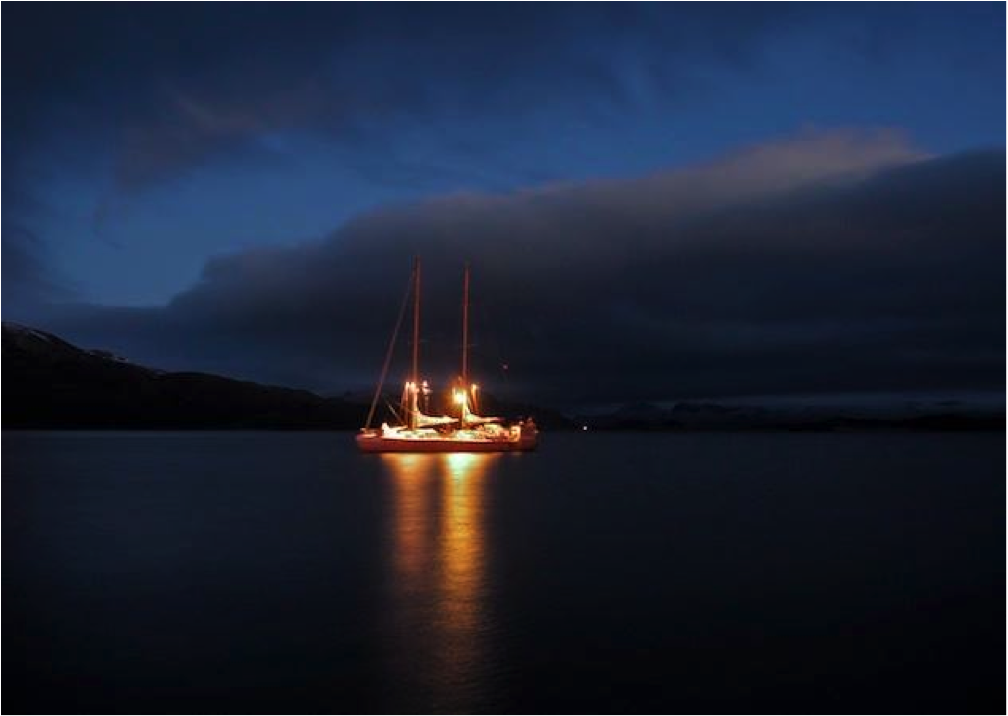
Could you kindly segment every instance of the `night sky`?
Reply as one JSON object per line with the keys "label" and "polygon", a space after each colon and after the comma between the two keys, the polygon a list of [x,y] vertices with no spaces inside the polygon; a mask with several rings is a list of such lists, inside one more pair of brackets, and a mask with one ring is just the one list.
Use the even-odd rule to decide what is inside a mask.
{"label": "night sky", "polygon": [[1005,355],[1005,8],[1003,4],[579,4],[532,5],[161,4],[9,5],[2,26],[2,161],[3,319],[43,327],[86,347],[109,348],[141,363],[169,369],[195,369],[335,393],[363,389],[375,379],[415,253],[425,265],[424,355],[430,378],[443,384],[456,368],[462,263],[473,264],[474,369],[491,390],[564,407],[623,401],[758,397],[1003,395]]}

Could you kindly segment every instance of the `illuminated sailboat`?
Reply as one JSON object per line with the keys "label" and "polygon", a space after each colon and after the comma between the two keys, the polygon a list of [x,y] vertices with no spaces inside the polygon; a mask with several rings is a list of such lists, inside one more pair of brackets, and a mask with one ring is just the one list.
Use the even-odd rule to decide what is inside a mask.
{"label": "illuminated sailboat", "polygon": [[[400,452],[488,452],[527,451],[536,448],[539,432],[531,419],[508,425],[501,418],[477,415],[479,386],[469,381],[468,362],[468,347],[469,267],[465,267],[463,288],[462,353],[461,375],[451,393],[453,410],[458,415],[430,415],[425,412],[431,392],[428,382],[421,379],[419,368],[420,302],[421,272],[420,261],[415,259],[409,286],[387,352],[381,375],[365,425],[355,438],[359,450],[371,453]],[[404,386],[399,408],[400,425],[383,424],[378,429],[371,426],[410,294],[413,298],[413,342],[411,374]]]}

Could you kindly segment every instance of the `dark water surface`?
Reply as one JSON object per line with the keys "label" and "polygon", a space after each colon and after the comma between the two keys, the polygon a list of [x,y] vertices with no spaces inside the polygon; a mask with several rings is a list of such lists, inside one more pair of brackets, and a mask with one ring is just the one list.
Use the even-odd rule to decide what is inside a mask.
{"label": "dark water surface", "polygon": [[547,434],[540,452],[526,455],[364,456],[354,453],[348,433],[3,433],[3,666],[5,711],[626,711],[1002,711],[1005,705],[1005,440],[1003,435],[812,434]]}

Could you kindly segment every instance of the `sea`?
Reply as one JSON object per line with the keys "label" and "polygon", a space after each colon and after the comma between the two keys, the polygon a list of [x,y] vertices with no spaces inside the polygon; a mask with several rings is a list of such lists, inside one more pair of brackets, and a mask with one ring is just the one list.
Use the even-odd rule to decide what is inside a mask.
{"label": "sea", "polygon": [[5,712],[489,713],[730,712],[1003,712],[1005,707],[1005,435],[998,433],[544,433],[539,451],[526,454],[360,455],[348,432],[2,432],[2,524],[3,708]]}

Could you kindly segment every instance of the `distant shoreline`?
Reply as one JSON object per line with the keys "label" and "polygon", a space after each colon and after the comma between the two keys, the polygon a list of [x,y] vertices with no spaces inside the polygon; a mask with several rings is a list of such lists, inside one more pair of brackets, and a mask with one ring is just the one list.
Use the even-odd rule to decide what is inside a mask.
{"label": "distant shoreline", "polygon": [[[139,365],[105,351],[81,349],[52,334],[19,325],[3,323],[3,366],[8,378],[2,409],[2,430],[71,431],[195,431],[354,432],[365,421],[369,406],[363,401],[320,396],[309,391],[261,384],[200,372],[167,372]],[[684,401],[667,408],[645,403],[627,404],[609,413],[570,416],[546,407],[500,400],[487,393],[482,400],[487,412],[504,417],[532,416],[544,432],[571,431],[675,433],[827,432],[1004,432],[1005,410],[947,402],[886,412],[849,408],[746,406]],[[374,421],[377,425],[386,417],[378,415]]]}
{"label": "distant shoreline", "polygon": [[[715,434],[734,435],[745,434],[971,434],[1005,433],[1005,419],[988,424],[956,427],[883,425],[856,427],[824,427],[814,426],[792,427],[672,428],[598,428],[586,430],[573,427],[563,427],[544,431],[547,436],[552,433],[589,434],[637,434],[660,435]],[[351,435],[358,432],[359,428],[291,427],[235,426],[183,427],[179,426],[125,427],[81,426],[46,426],[16,425],[12,426],[0,426],[1,432],[40,432],[83,433],[90,432],[113,433],[147,433],[170,432],[184,433],[241,432],[285,433],[334,433]]]}

